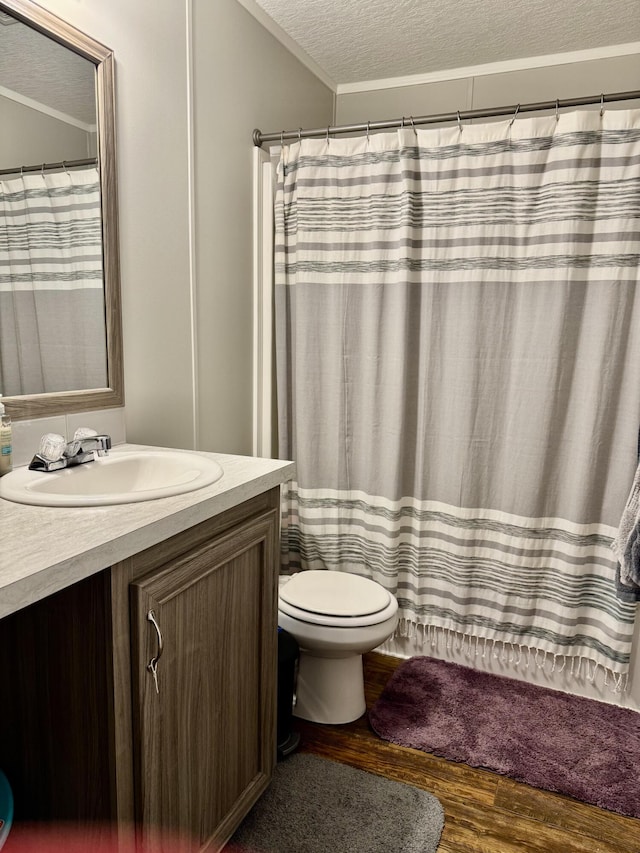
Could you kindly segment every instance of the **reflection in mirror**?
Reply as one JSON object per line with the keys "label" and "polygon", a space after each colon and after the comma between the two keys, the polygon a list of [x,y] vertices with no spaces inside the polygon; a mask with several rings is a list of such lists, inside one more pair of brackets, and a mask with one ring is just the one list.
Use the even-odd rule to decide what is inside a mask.
{"label": "reflection in mirror", "polygon": [[106,407],[123,404],[116,204],[113,95],[113,59],[110,51],[27,0],[0,0],[0,147],[0,390],[14,419]]}

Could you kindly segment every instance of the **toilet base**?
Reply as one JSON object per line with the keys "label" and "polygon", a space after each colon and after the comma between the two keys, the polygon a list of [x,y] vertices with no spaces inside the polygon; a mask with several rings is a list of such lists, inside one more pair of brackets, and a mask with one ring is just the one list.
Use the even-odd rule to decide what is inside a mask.
{"label": "toilet base", "polygon": [[365,713],[366,709],[364,690],[362,655],[358,654],[345,657],[320,657],[302,649],[300,653],[294,716],[314,722],[326,724],[338,724],[347,723],[357,719]]}

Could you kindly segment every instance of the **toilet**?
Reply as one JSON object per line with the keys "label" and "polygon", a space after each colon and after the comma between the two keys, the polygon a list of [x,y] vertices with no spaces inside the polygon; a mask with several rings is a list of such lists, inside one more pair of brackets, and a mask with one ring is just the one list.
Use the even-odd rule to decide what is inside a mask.
{"label": "toilet", "polygon": [[352,722],[366,711],[363,677],[362,655],[381,644],[393,634],[398,620],[398,604],[396,598],[375,581],[345,572],[324,570],[308,570],[279,580],[278,625],[296,639],[300,648],[300,654],[296,693],[295,716],[318,723],[334,724]]}

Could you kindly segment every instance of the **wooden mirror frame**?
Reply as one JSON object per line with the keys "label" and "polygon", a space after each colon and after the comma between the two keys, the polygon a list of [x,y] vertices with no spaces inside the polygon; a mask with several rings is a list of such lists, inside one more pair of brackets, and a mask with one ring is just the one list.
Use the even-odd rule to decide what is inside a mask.
{"label": "wooden mirror frame", "polygon": [[30,0],[0,0],[0,9],[89,60],[96,66],[96,97],[102,225],[103,273],[107,351],[108,387],[64,392],[2,397],[7,411],[15,421],[120,406],[124,405],[124,378],[123,373],[119,246],[118,233],[115,126],[114,79],[114,60],[112,51]]}

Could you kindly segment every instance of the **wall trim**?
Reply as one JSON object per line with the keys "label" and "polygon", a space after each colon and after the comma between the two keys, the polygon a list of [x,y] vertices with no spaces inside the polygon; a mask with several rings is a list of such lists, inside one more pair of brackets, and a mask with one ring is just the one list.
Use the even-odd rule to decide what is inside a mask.
{"label": "wall trim", "polygon": [[267,150],[254,147],[253,152],[253,426],[252,452],[254,456],[272,458],[274,450],[273,445],[272,424],[274,399],[273,394],[273,294],[274,290],[273,269],[273,248],[275,179],[272,158],[275,154],[275,148]]}
{"label": "wall trim", "polygon": [[[338,96],[391,88],[396,88],[434,83],[464,78],[512,72],[537,68],[618,57],[627,55],[640,54],[640,41],[624,44],[581,50],[570,52],[516,59],[413,75],[352,83],[337,84],[335,92]],[[238,0],[244,4],[245,0]]]}
{"label": "wall trim", "polygon": [[192,449],[199,450],[199,386],[197,320],[197,281],[195,219],[195,149],[194,116],[194,72],[193,63],[194,59],[193,38],[193,0],[185,0],[186,64],[187,110],[187,172],[188,194],[188,232],[189,254],[189,282],[191,350],[191,387]]}
{"label": "wall trim", "polygon": [[253,0],[237,0],[241,5],[272,35],[292,54],[329,88],[332,92],[336,92],[337,84],[315,60],[292,38]]}

